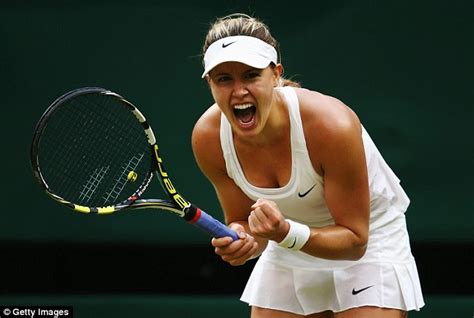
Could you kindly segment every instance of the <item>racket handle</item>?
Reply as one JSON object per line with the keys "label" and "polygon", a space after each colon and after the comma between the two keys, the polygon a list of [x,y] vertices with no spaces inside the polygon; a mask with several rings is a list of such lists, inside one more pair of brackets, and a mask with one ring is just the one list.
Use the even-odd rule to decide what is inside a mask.
{"label": "racket handle", "polygon": [[236,232],[230,229],[222,223],[210,215],[195,206],[191,205],[190,209],[195,210],[194,216],[188,222],[194,225],[212,236],[217,238],[224,237],[231,237],[234,241],[239,239],[239,238]]}

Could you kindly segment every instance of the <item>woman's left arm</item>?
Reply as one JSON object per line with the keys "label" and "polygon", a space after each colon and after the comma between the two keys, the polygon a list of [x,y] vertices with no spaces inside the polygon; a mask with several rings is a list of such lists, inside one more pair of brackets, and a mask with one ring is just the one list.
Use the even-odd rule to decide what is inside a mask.
{"label": "woman's left arm", "polygon": [[354,112],[340,101],[334,98],[319,95],[315,98],[320,104],[314,107],[309,107],[306,134],[311,159],[324,180],[324,195],[327,206],[334,220],[334,225],[311,229],[309,240],[301,250],[307,253],[321,258],[355,260],[360,259],[365,253],[368,237],[370,206],[368,178],[367,168],[360,121]]}

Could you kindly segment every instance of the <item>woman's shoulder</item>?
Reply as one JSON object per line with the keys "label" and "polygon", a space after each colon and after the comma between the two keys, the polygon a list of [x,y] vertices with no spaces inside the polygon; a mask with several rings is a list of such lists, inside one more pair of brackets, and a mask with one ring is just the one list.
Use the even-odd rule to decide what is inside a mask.
{"label": "woman's shoulder", "polygon": [[336,133],[342,131],[355,129],[360,130],[360,122],[354,111],[340,100],[332,96],[326,95],[322,93],[302,88],[295,88],[300,106],[300,112],[303,124],[306,130],[322,133]]}
{"label": "woman's shoulder", "polygon": [[193,138],[196,134],[197,137],[202,136],[209,138],[216,134],[219,135],[221,115],[221,112],[217,104],[213,104],[202,114],[195,124],[193,131]]}
{"label": "woman's shoulder", "polygon": [[313,91],[305,89],[295,89],[297,94],[300,106],[300,111],[306,143],[311,158],[318,172],[322,171],[321,165],[327,157],[333,158],[335,149],[340,149],[348,146],[354,144],[354,140],[360,139],[362,134],[360,122],[356,114],[350,108],[337,98]]}
{"label": "woman's shoulder", "polygon": [[192,132],[192,146],[194,155],[199,165],[205,174],[209,176],[213,174],[214,171],[220,171],[224,169],[225,165],[223,158],[220,142],[220,128],[221,112],[215,103],[205,111],[196,122]]}

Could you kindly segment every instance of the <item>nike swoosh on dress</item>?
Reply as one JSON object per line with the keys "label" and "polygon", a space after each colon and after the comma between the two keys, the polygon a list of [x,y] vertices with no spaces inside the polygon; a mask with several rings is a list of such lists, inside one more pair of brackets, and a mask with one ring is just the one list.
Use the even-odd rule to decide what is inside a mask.
{"label": "nike swoosh on dress", "polygon": [[305,192],[301,193],[300,191],[298,194],[298,196],[301,198],[305,197],[305,196],[317,185],[315,184]]}

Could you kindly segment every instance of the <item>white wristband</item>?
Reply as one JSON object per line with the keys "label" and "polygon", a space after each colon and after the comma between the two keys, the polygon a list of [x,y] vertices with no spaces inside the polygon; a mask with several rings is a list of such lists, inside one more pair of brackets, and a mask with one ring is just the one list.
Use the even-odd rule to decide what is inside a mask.
{"label": "white wristband", "polygon": [[278,245],[282,247],[297,251],[301,249],[305,245],[308,240],[310,236],[310,230],[309,226],[292,221],[293,220],[286,219],[290,226],[289,232],[286,236]]}

